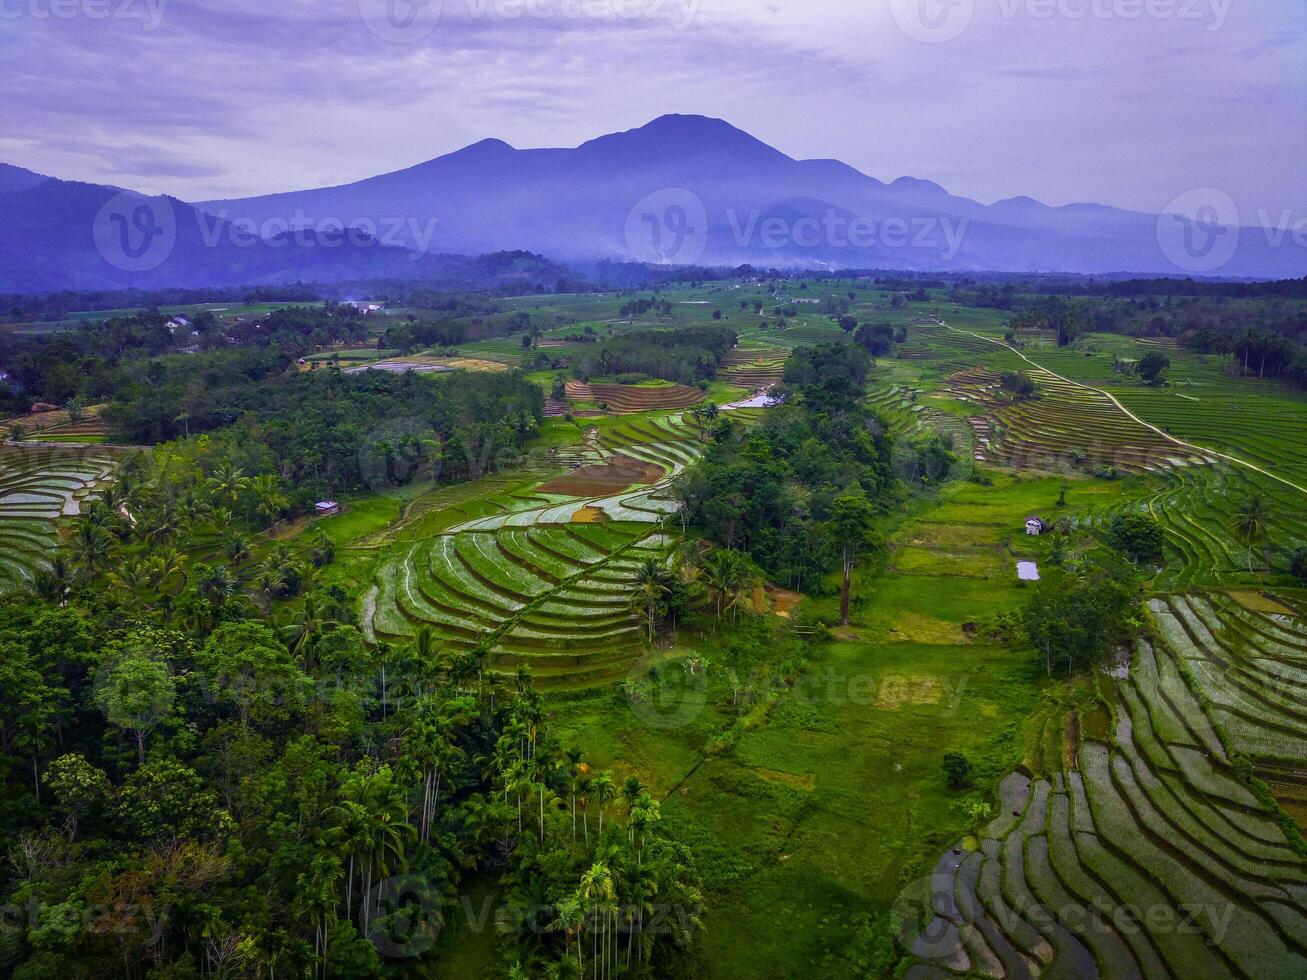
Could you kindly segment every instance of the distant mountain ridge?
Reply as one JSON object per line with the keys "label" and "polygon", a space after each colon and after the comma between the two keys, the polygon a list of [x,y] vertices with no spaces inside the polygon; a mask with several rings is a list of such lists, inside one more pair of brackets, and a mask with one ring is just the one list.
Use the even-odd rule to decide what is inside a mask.
{"label": "distant mountain ridge", "polygon": [[[193,204],[45,178],[20,168],[0,166],[0,289],[107,288],[129,286],[260,284],[300,280],[333,281],[365,275],[420,279],[441,273],[439,257],[524,250],[564,262],[618,261],[774,268],[843,268],[1291,278],[1307,275],[1307,251],[1289,235],[1277,237],[1240,224],[1233,202],[1216,190],[1185,195],[1181,217],[1156,216],[1091,204],[1050,207],[1024,196],[985,205],[953,194],[932,182],[905,176],[887,184],[836,160],[797,160],[723,121],[692,115],[668,115],[639,128],[598,137],[573,148],[520,149],[491,138],[411,167],[344,185]],[[153,265],[128,253],[162,248],[170,221],[176,237],[166,260]]]}
{"label": "distant mountain ridge", "polygon": [[541,257],[521,253],[478,258],[415,251],[358,230],[326,227],[296,231],[268,226],[266,238],[170,197],[148,197],[112,187],[42,178],[34,185],[0,194],[0,292],[43,292],[135,288],[255,286],[303,282],[329,283],[371,279],[414,280],[446,288],[494,288],[517,283],[554,282],[568,270]]}

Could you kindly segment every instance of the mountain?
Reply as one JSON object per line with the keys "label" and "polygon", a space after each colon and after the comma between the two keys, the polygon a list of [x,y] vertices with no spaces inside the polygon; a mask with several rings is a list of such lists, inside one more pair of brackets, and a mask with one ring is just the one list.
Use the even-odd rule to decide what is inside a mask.
{"label": "mountain", "polygon": [[[0,290],[232,285],[389,278],[469,285],[461,276],[482,272],[453,257],[523,250],[571,263],[615,261],[678,265],[891,269],[1296,278],[1307,274],[1307,249],[1292,239],[1239,225],[1234,203],[1218,192],[1197,191],[1182,200],[1184,217],[1163,217],[1090,204],[1050,207],[1024,196],[985,205],[950,193],[935,183],[906,176],[885,184],[837,160],[797,160],[719,119],[670,114],[639,128],[600,137],[572,149],[520,149],[491,138],[416,166],[344,185],[193,205],[165,197],[146,198],[118,188],[66,182],[0,164]],[[502,275],[529,282],[550,282],[567,272],[535,256]],[[499,272],[476,283],[502,284]]]}
{"label": "mountain", "polygon": [[471,258],[415,251],[358,230],[324,226],[291,233],[282,227],[251,230],[214,217],[172,197],[146,197],[119,188],[38,177],[36,184],[23,180],[19,168],[4,168],[0,179],[18,188],[0,192],[0,292],[46,292],[59,290],[266,285],[299,282],[328,283],[372,279],[416,280],[447,288],[495,287],[519,283],[553,282],[568,273],[562,267],[526,253]]}
{"label": "mountain", "polygon": [[45,176],[16,166],[0,163],[0,193],[6,192],[27,190],[49,179]]}
{"label": "mountain", "polygon": [[[1089,203],[1052,208],[1026,197],[986,205],[950,194],[936,183],[905,177],[887,184],[836,160],[796,160],[719,119],[671,114],[640,128],[591,140],[573,149],[516,149],[501,140],[486,140],[407,169],[339,186],[197,205],[228,220],[244,218],[260,223],[299,216],[315,220],[387,222],[403,229],[399,239],[411,247],[468,253],[520,247],[569,261],[604,258],[728,265],[988,270],[992,271],[1156,274],[1216,274],[1233,277],[1298,277],[1307,272],[1307,249],[1284,240],[1277,247],[1260,229],[1210,228],[1183,222]],[[427,241],[408,233],[413,226],[433,232]]]}

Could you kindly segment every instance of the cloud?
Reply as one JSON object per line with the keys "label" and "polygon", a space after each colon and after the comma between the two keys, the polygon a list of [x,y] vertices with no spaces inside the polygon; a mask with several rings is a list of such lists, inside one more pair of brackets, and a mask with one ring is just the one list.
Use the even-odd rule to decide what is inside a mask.
{"label": "cloud", "polygon": [[[544,7],[505,7],[528,0],[446,0],[429,34],[412,43],[391,43],[367,27],[357,0],[178,0],[165,5],[157,29],[147,32],[138,21],[87,18],[0,21],[6,125],[0,151],[41,172],[126,186],[155,185],[186,199],[236,196],[348,181],[406,166],[489,136],[523,147],[574,145],[605,132],[635,127],[664,112],[699,112],[725,118],[793,156],[836,158],[886,180],[905,174],[943,181],[949,190],[987,200],[1026,193],[1054,203],[1090,199],[1136,208],[1159,207],[1181,190],[1215,183],[1261,207],[1307,200],[1301,163],[1304,45],[1290,15],[1236,5],[1219,32],[1180,22],[1003,18],[994,4],[978,4],[975,22],[953,43],[925,45],[898,31],[885,5],[862,1],[648,0],[633,18],[614,0],[596,17],[562,16],[559,4],[578,0],[529,0]],[[498,16],[514,9],[554,10],[553,16]]]}

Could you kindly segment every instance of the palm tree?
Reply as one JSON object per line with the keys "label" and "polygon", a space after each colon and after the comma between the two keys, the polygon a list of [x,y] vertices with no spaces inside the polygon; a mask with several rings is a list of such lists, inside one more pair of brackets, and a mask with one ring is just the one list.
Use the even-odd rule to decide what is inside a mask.
{"label": "palm tree", "polygon": [[637,569],[634,580],[635,588],[631,602],[640,609],[648,627],[648,641],[652,645],[657,616],[658,603],[670,592],[669,572],[660,559],[651,557],[643,560]]}
{"label": "palm tree", "polygon": [[253,514],[267,526],[271,526],[289,506],[289,501],[282,492],[279,480],[273,475],[258,476],[250,482],[250,489],[254,497]]}
{"label": "palm tree", "polygon": [[1236,533],[1248,546],[1248,563],[1249,573],[1254,572],[1252,559],[1253,549],[1257,544],[1265,541],[1268,529],[1269,509],[1265,498],[1259,493],[1254,493],[1242,502],[1236,514]]}
{"label": "palm tree", "polygon": [[87,522],[83,522],[78,525],[72,544],[75,559],[90,575],[94,575],[99,567],[109,556],[113,541],[109,534],[101,528]]}
{"label": "palm tree", "polygon": [[615,896],[614,884],[610,870],[603,862],[597,861],[582,876],[579,893],[591,911],[592,920],[597,919],[592,929],[592,962],[594,966],[594,976],[599,977],[599,959],[598,938],[601,930],[607,944],[607,915]]}
{"label": "palm tree", "polygon": [[576,835],[576,809],[578,782],[582,772],[581,765],[583,756],[581,750],[576,747],[571,747],[566,750],[565,754],[568,764],[569,785],[571,804],[572,836],[575,843]]}
{"label": "palm tree", "polygon": [[[330,926],[336,919],[337,891],[343,871],[339,859],[332,855],[317,855],[311,863],[309,870],[298,876],[296,883],[300,893],[296,904],[315,924],[315,952],[321,964],[322,973],[325,977],[328,958],[328,938]],[[315,967],[315,977],[319,973]]]}
{"label": "palm tree", "polygon": [[225,502],[230,506],[234,507],[241,494],[250,487],[250,481],[239,468],[235,468],[229,462],[224,462],[215,471],[213,475],[207,482],[207,489],[211,497],[220,502]]}
{"label": "palm tree", "polygon": [[[351,881],[356,860],[360,868],[360,890],[364,900],[360,910],[362,931],[366,934],[372,913],[372,887],[374,876],[379,880],[389,876],[403,861],[406,842],[415,835],[414,829],[406,822],[407,804],[405,788],[395,782],[390,766],[383,766],[374,773],[355,771],[340,788],[341,803],[328,809],[328,813],[336,826],[334,837],[349,856]],[[381,895],[379,889],[374,901],[379,911]],[[349,886],[347,886],[347,909],[349,905]]]}
{"label": "palm tree", "polygon": [[585,923],[585,910],[581,893],[577,892],[554,904],[556,916],[549,926],[549,930],[564,933],[565,949],[570,950],[572,942],[576,940],[577,969],[584,973],[580,935]]}
{"label": "palm tree", "polygon": [[739,552],[729,549],[716,549],[704,558],[701,564],[703,580],[716,597],[716,619],[720,623],[724,605],[728,603],[735,606],[735,598],[750,582],[752,578],[747,560]]}
{"label": "palm tree", "polygon": [[588,809],[590,798],[590,791],[592,784],[592,778],[583,772],[576,781],[576,796],[581,810],[584,839],[588,846]]}
{"label": "palm tree", "polygon": [[233,597],[239,594],[239,583],[236,577],[227,566],[219,564],[204,567],[196,581],[196,590],[203,597],[211,602],[216,609],[221,609],[224,604]]}
{"label": "palm tree", "polygon": [[598,832],[601,840],[605,807],[616,796],[616,789],[611,772],[604,771],[596,775],[592,782],[592,787],[599,811],[599,825]]}
{"label": "palm tree", "polygon": [[629,819],[637,803],[646,790],[638,775],[633,774],[628,776],[623,785],[620,794],[627,808]]}

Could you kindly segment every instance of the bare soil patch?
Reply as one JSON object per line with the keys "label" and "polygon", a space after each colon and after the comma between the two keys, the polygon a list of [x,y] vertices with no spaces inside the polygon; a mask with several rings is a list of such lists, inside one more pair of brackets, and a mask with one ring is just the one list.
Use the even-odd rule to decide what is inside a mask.
{"label": "bare soil patch", "polygon": [[633,485],[646,485],[655,483],[663,477],[664,471],[661,467],[618,454],[605,464],[584,466],[540,485],[537,490],[544,493],[596,497],[620,492]]}

